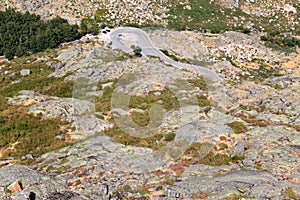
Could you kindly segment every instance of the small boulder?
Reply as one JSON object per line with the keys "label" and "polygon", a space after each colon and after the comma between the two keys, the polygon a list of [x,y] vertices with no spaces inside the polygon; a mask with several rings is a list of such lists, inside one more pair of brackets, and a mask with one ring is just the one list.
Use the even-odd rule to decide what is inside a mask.
{"label": "small boulder", "polygon": [[30,69],[22,69],[20,72],[21,77],[22,76],[26,76],[30,74],[31,74],[31,73]]}

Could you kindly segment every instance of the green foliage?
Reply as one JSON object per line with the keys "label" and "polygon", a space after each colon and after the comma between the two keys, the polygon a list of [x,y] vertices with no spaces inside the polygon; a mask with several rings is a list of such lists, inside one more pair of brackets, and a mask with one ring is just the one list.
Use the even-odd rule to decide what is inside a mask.
{"label": "green foliage", "polygon": [[[225,154],[217,153],[213,152],[214,147],[213,144],[207,143],[192,143],[194,144],[190,145],[188,149],[186,150],[184,155],[191,157],[195,160],[197,164],[203,164],[212,166],[229,165],[231,161],[232,162],[239,160],[243,160],[245,158],[244,155],[236,155],[232,156]],[[228,148],[228,147],[229,146],[225,147]]]}
{"label": "green foliage", "polygon": [[248,199],[253,199],[253,197],[249,195],[241,194],[230,194],[230,195],[224,198],[223,200],[233,200]]}
{"label": "green foliage", "polygon": [[144,146],[154,149],[152,150],[156,150],[160,148],[161,147],[158,143],[157,145],[157,141],[159,141],[164,137],[163,134],[156,134],[153,136],[145,138],[141,138],[132,136],[128,134],[123,131],[118,127],[114,126],[114,127],[104,131],[104,135],[112,137],[114,141],[125,145],[140,146]]}
{"label": "green foliage", "polygon": [[0,97],[0,141],[1,157],[20,157],[25,155],[29,153],[34,156],[38,156],[44,153],[55,149],[60,148],[68,144],[63,140],[54,138],[58,135],[65,133],[59,129],[60,127],[68,123],[57,119],[44,119],[40,116],[34,116],[26,113],[26,107],[14,106],[8,105],[6,101],[3,97]]}
{"label": "green foliage", "polygon": [[166,176],[165,178],[165,182],[163,182],[167,185],[174,185],[175,181],[174,179],[170,178],[170,176]]}
{"label": "green foliage", "polygon": [[[111,102],[112,94],[116,86],[118,79],[112,81],[114,82],[112,86],[113,87],[105,87],[103,90],[103,95],[101,97],[97,97],[95,101],[95,105],[96,111],[100,112],[104,112],[102,113],[107,114],[111,109]],[[101,84],[103,84],[111,81],[107,81],[105,82],[99,82],[98,86],[101,90]]]}
{"label": "green foliage", "polygon": [[248,127],[241,122],[237,121],[232,122],[227,124],[234,132],[236,134],[244,133],[248,131]]}
{"label": "green foliage", "polygon": [[244,160],[245,159],[245,155],[241,154],[237,154],[233,156],[232,155],[232,160],[235,161]]}
{"label": "green foliage", "polygon": [[171,141],[175,138],[176,134],[177,133],[171,132],[169,134],[168,132],[165,136],[165,141]]}
{"label": "green foliage", "polygon": [[85,18],[83,19],[82,19],[80,27],[81,33],[82,35],[89,34],[97,35],[99,33],[99,29],[98,24],[95,20],[93,20],[90,18]]}
{"label": "green foliage", "polygon": [[211,101],[209,100],[207,96],[203,95],[197,95],[198,103],[199,106],[201,107],[205,107],[211,105]]}
{"label": "green foliage", "polygon": [[108,10],[106,9],[97,9],[94,15],[95,17],[95,21],[100,22],[102,21],[103,16],[105,16],[108,12]]}
{"label": "green foliage", "polygon": [[175,96],[170,90],[166,89],[162,91],[158,91],[161,93],[158,95],[153,94],[156,92],[152,91],[148,95],[144,96],[131,96],[129,103],[129,107],[132,108],[137,108],[142,109],[145,111],[143,112],[133,112],[131,115],[132,119],[140,126],[144,126],[148,125],[150,120],[149,113],[150,108],[155,104],[159,104],[161,105],[168,111],[173,109],[174,111],[179,105],[179,104]]}
{"label": "green foliage", "polygon": [[146,196],[144,195],[150,194],[150,191],[146,189],[143,189],[139,191],[139,194],[142,196]]}
{"label": "green foliage", "polygon": [[42,21],[38,15],[32,14],[28,12],[24,14],[16,11],[12,8],[8,8],[4,11],[0,11],[0,55],[5,55],[8,59],[12,59],[15,55],[19,57],[33,53],[43,51],[48,48],[56,48],[59,44],[77,39],[81,36],[76,25],[71,25],[64,19],[57,17],[53,19],[46,22]]}
{"label": "green foliage", "polygon": [[132,48],[135,55],[136,56],[141,57],[142,56],[141,51],[142,53],[142,49],[138,46],[136,46],[132,45],[131,48]]}
{"label": "green foliage", "polygon": [[187,81],[195,87],[197,87],[202,90],[207,91],[208,89],[207,80],[203,76],[199,76],[201,77],[198,77],[198,79],[188,79]]}
{"label": "green foliage", "polygon": [[262,36],[261,35],[261,40],[265,42],[267,46],[276,50],[288,52],[293,52],[296,46],[300,47],[300,40],[295,37],[289,36],[287,36],[283,34],[281,34],[277,31],[273,32],[271,32],[266,35]]}
{"label": "green foliage", "polygon": [[131,115],[132,120],[140,126],[146,126],[148,125],[150,121],[149,112],[147,111],[143,112],[133,112]]}
{"label": "green foliage", "polygon": [[145,110],[149,110],[154,103],[159,104],[160,104],[168,111],[175,109],[179,107],[179,101],[178,103],[176,96],[168,89],[166,89],[162,91],[157,91],[160,92],[160,95],[154,95],[155,91],[153,91],[149,92],[149,94],[145,96],[131,96],[130,102],[129,103],[129,107],[132,108],[137,108]]}
{"label": "green foliage", "polygon": [[283,196],[286,196],[294,200],[298,199],[297,198],[297,196],[295,192],[294,192],[292,187],[287,187],[284,192],[283,190],[281,193]]}
{"label": "green foliage", "polygon": [[81,21],[80,30],[82,35],[88,34],[92,34],[95,35],[99,34],[99,24],[102,24],[101,27],[102,28],[106,27],[104,26],[106,25],[102,22],[106,19],[103,19],[103,18],[107,13],[108,12],[107,9],[97,9],[93,17],[89,16],[82,19]]}

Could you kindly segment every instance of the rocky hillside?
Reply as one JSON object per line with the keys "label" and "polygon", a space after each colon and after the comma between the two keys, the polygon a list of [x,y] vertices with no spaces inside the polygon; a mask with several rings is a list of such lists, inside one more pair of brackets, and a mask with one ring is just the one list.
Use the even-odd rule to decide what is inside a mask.
{"label": "rocky hillside", "polygon": [[67,19],[73,23],[79,23],[81,18],[88,17],[97,17],[101,18],[101,22],[111,26],[119,25],[152,26],[167,26],[172,28],[187,29],[201,29],[206,28],[221,31],[227,29],[258,29],[262,31],[272,31],[277,30],[299,34],[299,20],[300,6],[298,0],[290,0],[280,1],[270,0],[266,1],[254,0],[214,0],[210,1],[202,0],[198,1],[194,0],[187,1],[179,0],[149,1],[140,0],[136,1],[130,0],[113,1],[109,0],[82,0],[78,1],[56,0],[40,0],[36,1],[26,0],[15,0],[9,1],[1,0],[0,8],[3,9],[6,7],[11,6],[23,11],[28,11],[36,13],[40,15],[45,19],[53,18],[55,16],[59,16]]}
{"label": "rocky hillside", "polygon": [[[58,14],[74,22],[84,17],[101,19],[108,24],[152,25],[143,29],[157,49],[153,49],[148,42],[142,50],[139,46],[139,35],[125,32],[117,34],[118,41],[131,51],[126,53],[119,49],[114,49],[116,41],[110,37],[114,29],[107,29],[96,36],[86,35],[78,40],[62,44],[57,48],[10,60],[0,59],[0,200],[55,199],[195,199],[229,200],[242,199],[288,199],[295,200],[300,198],[300,68],[299,31],[299,2],[291,0],[281,1],[225,0],[205,1],[201,0],[177,1],[100,1],[16,0],[0,2],[3,10],[6,6],[13,6],[22,11],[28,10],[40,14],[45,20]],[[215,81],[195,70],[182,69],[167,63],[160,57],[144,55],[147,50],[162,52],[174,61],[204,67],[217,74],[220,80]]]}
{"label": "rocky hillside", "polygon": [[[299,53],[297,48],[292,52],[277,51],[266,46],[257,32],[246,34],[231,31],[221,34],[206,34],[187,31],[182,32],[154,29],[145,29],[155,45],[174,59],[203,66],[214,70],[225,80],[220,86],[190,71],[183,71],[163,63],[155,57],[141,57],[128,54],[110,48],[110,41],[106,34],[95,36],[86,36],[79,40],[64,45],[57,49],[1,63],[1,95],[6,97],[1,99],[1,132],[6,143],[1,143],[0,199],[25,199],[34,196],[38,199],[103,199],[116,198],[135,199],[168,198],[180,195],[183,199],[237,199],[241,198],[260,199],[298,199],[300,189],[300,152],[299,148],[300,128]],[[142,130],[149,130],[150,118],[155,104],[159,104],[164,111],[160,122],[149,137],[134,137],[122,128],[117,116],[130,117]],[[120,91],[131,95],[128,108],[118,104],[124,97],[117,99]],[[136,45],[134,35],[122,34],[128,46]],[[183,104],[182,99],[190,98],[187,105]],[[128,73],[136,75],[127,77]],[[31,115],[31,121],[26,117]],[[52,129],[46,128],[51,125]]]}

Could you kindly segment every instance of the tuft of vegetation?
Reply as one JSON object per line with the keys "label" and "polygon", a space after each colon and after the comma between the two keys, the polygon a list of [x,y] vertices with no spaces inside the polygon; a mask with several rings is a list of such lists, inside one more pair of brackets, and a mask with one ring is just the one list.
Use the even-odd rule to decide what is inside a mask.
{"label": "tuft of vegetation", "polygon": [[184,155],[193,158],[193,163],[202,164],[213,166],[228,165],[231,163],[229,162],[235,162],[239,160],[243,160],[245,158],[244,155],[240,155],[230,156],[230,155],[213,152],[214,148],[213,144],[207,143],[194,143],[185,151]]}
{"label": "tuft of vegetation", "polygon": [[207,156],[201,159],[196,163],[199,164],[204,164],[212,166],[229,165],[231,160],[231,157],[227,155],[223,154],[219,154],[209,153]]}
{"label": "tuft of vegetation", "polygon": [[[142,109],[148,111],[150,111],[149,110],[153,104],[160,104],[168,111],[174,109],[174,110],[179,107],[179,103],[175,95],[169,89],[165,89],[161,91],[152,91],[147,94],[149,95],[143,96],[131,96],[129,104],[130,109],[131,108],[135,108]],[[156,94],[156,92],[159,92],[159,94]]]}
{"label": "tuft of vegetation", "polygon": [[8,105],[6,99],[0,96],[0,145],[1,153],[0,157],[17,157],[19,158],[27,154],[31,154],[34,156],[39,156],[46,152],[61,148],[65,146],[71,144],[64,141],[66,140],[54,138],[57,136],[65,133],[65,131],[61,130],[61,126],[68,126],[68,122],[57,119],[44,119],[40,116],[35,116],[27,113],[27,108],[22,106],[16,106]]}
{"label": "tuft of vegetation", "polygon": [[240,161],[245,159],[245,155],[241,154],[237,154],[233,156],[232,155],[232,160],[235,161]]}
{"label": "tuft of vegetation", "polygon": [[209,90],[208,89],[208,80],[206,79],[202,76],[201,76],[196,79],[190,79],[186,80],[191,84],[193,85],[191,86],[197,87],[202,90],[205,91]]}
{"label": "tuft of vegetation", "polygon": [[[104,94],[100,97],[96,97],[95,102],[95,108],[97,112],[101,112],[105,114],[109,114],[108,113],[111,109],[111,102],[112,94],[116,86],[118,79],[114,79],[116,80],[112,80],[113,84],[111,87],[107,87],[103,88],[103,93]],[[102,84],[109,82],[112,82],[110,81],[106,81],[104,82],[99,82],[98,84],[98,88],[102,89],[102,88],[100,88]]]}
{"label": "tuft of vegetation", "polygon": [[183,58],[181,58],[173,54],[170,54],[168,51],[168,50],[161,49],[160,51],[165,54],[165,55],[169,57],[173,60],[179,62],[187,63],[190,64],[190,63],[187,59]]}
{"label": "tuft of vegetation", "polygon": [[253,197],[248,195],[242,194],[230,194],[230,195],[222,199],[225,200],[235,200],[246,199],[244,198],[249,199],[253,199]]}
{"label": "tuft of vegetation", "polygon": [[170,176],[166,176],[165,179],[164,183],[167,185],[174,185],[175,181],[174,179],[170,178]]}
{"label": "tuft of vegetation", "polygon": [[113,138],[113,141],[126,145],[138,146],[152,148],[150,149],[157,150],[161,148],[166,145],[168,141],[165,139],[163,138],[167,138],[170,139],[171,137],[170,135],[166,134],[158,133],[150,137],[145,138],[135,137],[128,134],[121,130],[119,127],[115,126],[114,127],[104,131],[104,135],[109,136]]}
{"label": "tuft of vegetation", "polygon": [[81,34],[78,30],[78,25],[70,25],[67,20],[59,17],[53,19],[46,22],[42,21],[39,16],[34,14],[30,14],[28,11],[24,14],[16,11],[12,8],[8,8],[4,11],[0,11],[0,55],[5,55],[9,59],[13,59],[15,56],[19,57],[27,55],[34,53],[43,51],[48,48],[54,48],[58,47],[61,43],[75,40],[81,37]]}
{"label": "tuft of vegetation", "polygon": [[202,107],[208,106],[212,104],[210,100],[209,100],[207,96],[203,95],[197,95],[198,103],[199,106]]}
{"label": "tuft of vegetation", "polygon": [[142,197],[143,196],[147,195],[151,193],[150,191],[146,189],[143,189],[139,191],[139,193]]}
{"label": "tuft of vegetation", "polygon": [[294,200],[298,199],[297,198],[297,196],[295,192],[294,192],[292,187],[287,187],[284,192],[283,190],[281,193],[283,196],[286,196]]}
{"label": "tuft of vegetation", "polygon": [[132,45],[131,48],[132,48],[135,55],[135,56],[140,57],[142,56],[141,51],[142,53],[142,49],[138,46],[136,46]]}
{"label": "tuft of vegetation", "polygon": [[227,124],[234,132],[236,134],[244,133],[248,131],[248,127],[241,122],[237,121],[235,121]]}

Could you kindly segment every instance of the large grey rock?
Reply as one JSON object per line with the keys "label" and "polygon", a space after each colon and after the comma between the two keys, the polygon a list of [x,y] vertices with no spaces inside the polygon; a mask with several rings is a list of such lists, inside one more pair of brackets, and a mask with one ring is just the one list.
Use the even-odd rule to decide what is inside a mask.
{"label": "large grey rock", "polygon": [[[175,186],[166,186],[165,189],[166,192],[171,191],[176,191],[176,193],[180,193],[182,197],[186,199],[191,198],[192,194],[195,194],[203,192],[211,193],[213,195],[206,198],[209,199],[221,199],[225,197],[230,194],[238,194],[242,193],[247,194],[251,194],[255,199],[259,199],[271,197],[276,197],[280,196],[281,187],[273,187],[274,183],[277,183],[277,179],[270,174],[265,172],[256,171],[250,170],[239,170],[237,171],[227,171],[224,175],[212,176],[198,175],[193,173],[190,177],[184,179],[180,182],[175,182]],[[274,190],[270,190],[266,194],[267,188],[275,188]],[[262,188],[262,191],[257,191],[256,188]],[[215,169],[222,169],[222,167],[218,167]],[[216,167],[210,167],[213,169]],[[187,176],[184,173],[183,176]]]}
{"label": "large grey rock", "polygon": [[[25,187],[27,191],[32,192],[33,192],[38,196],[40,197],[49,192],[54,191],[64,190],[64,185],[55,180],[49,176],[45,175],[42,174],[25,166],[17,165],[6,165],[8,166],[1,167],[0,170],[0,187],[5,187],[10,184],[16,181],[17,181],[21,182],[24,187]],[[22,196],[27,195],[27,192],[21,192],[16,195],[16,199],[20,198]]]}

